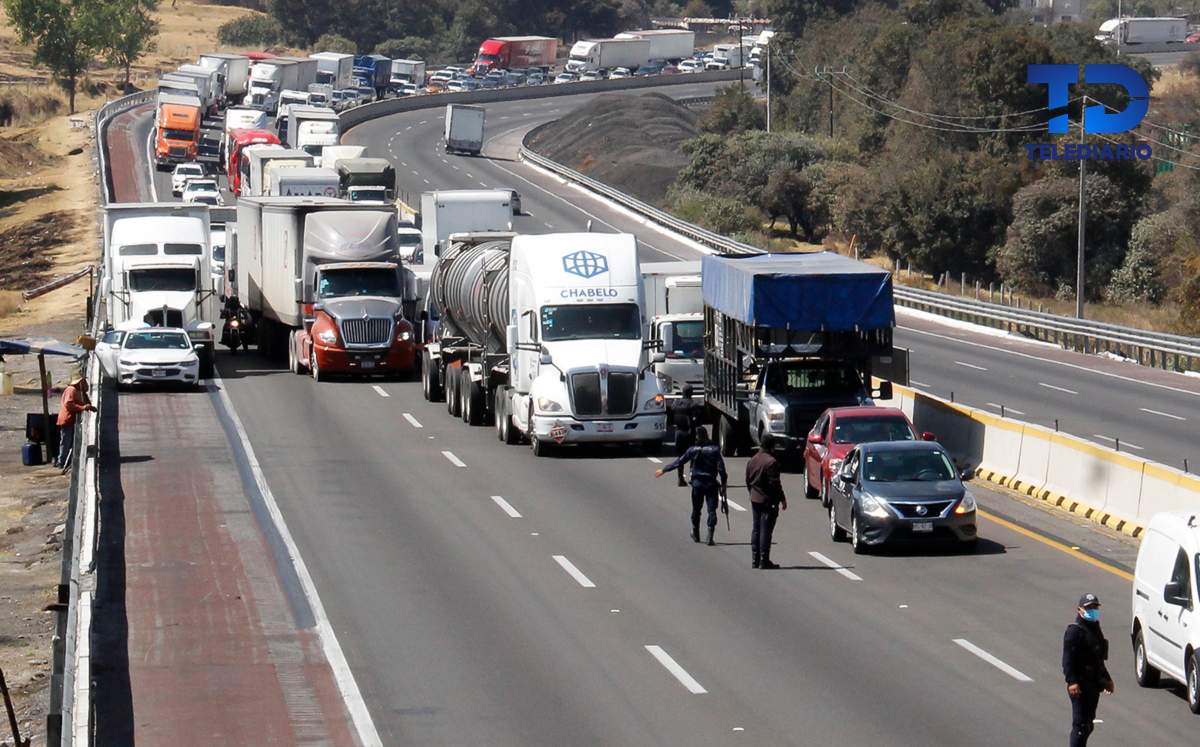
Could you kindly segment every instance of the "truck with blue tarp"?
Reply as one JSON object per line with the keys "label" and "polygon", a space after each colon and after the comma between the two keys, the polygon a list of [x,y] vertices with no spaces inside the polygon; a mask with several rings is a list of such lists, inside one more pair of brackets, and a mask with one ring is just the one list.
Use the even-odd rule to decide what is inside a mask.
{"label": "truck with blue tarp", "polygon": [[392,59],[376,54],[355,56],[352,68],[352,75],[357,86],[364,86],[374,88],[377,98],[383,98],[390,84],[392,65]]}
{"label": "truck with blue tarp", "polygon": [[829,252],[741,257],[705,256],[702,260],[702,293],[704,305],[704,397],[716,424],[716,434],[723,453],[729,456],[756,445],[778,452],[800,452],[816,419],[829,407],[871,404],[873,397],[891,399],[891,380],[872,388],[872,375],[890,368],[906,380],[906,365],[894,366],[893,331],[895,323],[891,274],[885,270]]}

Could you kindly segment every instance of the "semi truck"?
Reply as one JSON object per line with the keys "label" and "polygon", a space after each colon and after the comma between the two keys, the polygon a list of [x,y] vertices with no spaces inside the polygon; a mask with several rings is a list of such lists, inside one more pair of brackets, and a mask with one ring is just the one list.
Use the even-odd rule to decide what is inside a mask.
{"label": "semi truck", "polygon": [[394,59],[392,63],[389,83],[393,89],[404,83],[411,83],[423,88],[425,83],[426,63],[420,60]]}
{"label": "semi truck", "polygon": [[892,358],[895,320],[891,276],[887,271],[828,252],[806,254],[729,257],[712,255],[702,258],[702,291],[704,307],[704,390],[706,403],[717,422],[717,439],[723,454],[730,456],[752,445],[791,455],[802,450],[816,418],[828,407],[872,404],[872,397],[890,399],[892,381],[883,381],[877,391],[872,388],[873,366]]}
{"label": "semi truck", "polygon": [[215,69],[219,71],[223,92],[227,105],[240,105],[248,90],[249,68],[250,59],[244,55],[221,53],[206,53],[199,57],[198,64],[204,67]]}
{"label": "semi truck", "polygon": [[743,55],[747,56],[751,49],[737,44],[716,44],[713,49],[713,57],[706,65],[706,69],[726,69],[743,67]]}
{"label": "semi truck", "polygon": [[340,184],[338,173],[332,169],[303,167],[305,168],[280,168],[272,173],[270,196],[312,196],[337,198]]}
{"label": "semi truck", "polygon": [[210,110],[211,103],[208,97],[208,93],[202,83],[193,76],[184,75],[176,72],[161,75],[157,82],[158,96],[166,95],[187,96],[193,97],[199,100],[202,115],[207,114]]}
{"label": "semi truck", "polygon": [[311,106],[291,106],[288,115],[288,135],[285,142],[291,147],[301,149],[311,154],[315,159],[319,159],[323,148],[329,145],[336,145],[339,133],[338,116],[331,108]]}
{"label": "semi truck", "polygon": [[159,94],[155,120],[155,158],[156,166],[160,171],[174,164],[196,161],[200,142],[201,104],[197,97]]}
{"label": "semi truck", "polygon": [[333,96],[333,86],[328,84],[315,83],[308,86],[308,97],[309,105],[319,107],[328,108],[332,106]]}
{"label": "semi truck", "polygon": [[392,59],[376,54],[354,56],[353,75],[357,86],[364,86],[373,88],[377,99],[383,98],[391,80]]}
{"label": "semi truck", "polygon": [[223,135],[220,151],[220,168],[223,172],[228,168],[229,154],[233,138],[231,133],[235,130],[261,130],[267,128],[269,119],[267,113],[255,108],[228,108],[225,114]]}
{"label": "semi truck", "polygon": [[241,176],[242,196],[261,196],[270,194],[273,174],[280,169],[303,168],[313,168],[313,157],[301,150],[268,145],[260,145],[247,148],[244,154],[243,164],[247,167]]}
{"label": "semi truck", "polygon": [[695,51],[695,31],[676,29],[655,29],[653,30],[636,30],[617,34],[614,38],[619,39],[646,39],[650,44],[647,59],[668,61],[674,63],[684,59],[692,57]]}
{"label": "semi truck", "polygon": [[643,444],[655,449],[666,436],[665,398],[651,367],[663,354],[650,351],[644,337],[644,311],[635,237],[628,234],[507,234],[455,235],[438,259],[430,278],[425,313],[437,316],[436,336],[425,346],[421,364],[423,391],[429,400],[446,399],[448,412],[473,425],[493,421],[499,439],[510,445],[526,438],[538,457],[558,446],[578,444]]}
{"label": "semi truck", "polygon": [[364,146],[345,145],[330,145],[322,149],[320,158],[316,159],[316,165],[325,168],[336,169],[338,161],[342,159],[363,158],[366,154],[366,150]]}
{"label": "semi truck", "polygon": [[319,382],[332,374],[414,374],[419,361],[419,346],[412,331],[416,294],[412,274],[398,262],[395,208],[355,205],[341,200],[311,197],[253,197],[239,200],[237,225],[236,290],[239,303],[249,311],[260,350],[269,357],[286,351],[290,370],[298,374],[308,372]]}
{"label": "semi truck", "polygon": [[642,263],[641,269],[649,337],[655,349],[664,352],[665,360],[652,367],[668,400],[668,410],[681,395],[684,386],[690,386],[696,395],[702,395],[704,382],[703,300],[701,290],[701,263],[697,261],[676,261],[656,263]]}
{"label": "semi truck", "polygon": [[384,158],[342,158],[337,161],[335,169],[339,179],[338,196],[356,203],[391,204],[395,199],[396,179],[394,167]]}
{"label": "semi truck", "polygon": [[351,85],[354,60],[354,55],[343,53],[319,52],[309,56],[318,61],[318,68],[315,83],[329,85],[334,89],[345,89]]}
{"label": "semi truck", "polygon": [[460,104],[447,104],[444,125],[444,146],[446,154],[453,153],[479,155],[482,149],[484,137],[485,111],[484,107]]}
{"label": "semi truck", "polygon": [[1109,19],[1102,23],[1095,38],[1105,44],[1184,43],[1189,33],[1187,18],[1163,17],[1136,17],[1130,18]]}
{"label": "semi truck", "polygon": [[201,65],[185,64],[178,67],[177,74],[193,76],[206,88],[211,106],[211,113],[215,114],[225,107],[225,102],[223,78],[219,70]]}
{"label": "semi truck", "polygon": [[281,145],[280,141],[276,134],[266,129],[234,129],[229,132],[229,143],[227,150],[226,172],[230,189],[236,197],[242,195],[242,162],[244,158],[243,150],[256,145]]}
{"label": "semi truck", "polygon": [[250,69],[249,105],[266,111],[273,115],[278,112],[280,92],[286,90],[307,92],[307,85],[315,82],[318,61],[306,58],[302,59],[280,57],[265,60],[254,65]]}
{"label": "semi truck", "polygon": [[106,298],[107,324],[112,329],[129,329],[147,325],[185,329],[197,349],[200,360],[200,377],[212,377],[217,311],[211,277],[210,221],[208,207],[178,203],[118,203],[104,206],[104,258],[106,269],[101,291]]}
{"label": "semi truck", "polygon": [[451,235],[458,233],[497,231],[512,231],[511,190],[442,190],[421,193],[420,212],[422,239],[422,255],[426,263],[432,263],[440,250]]}
{"label": "semi truck", "polygon": [[559,39],[540,36],[492,37],[481,43],[476,59],[468,71],[474,75],[482,75],[491,70],[505,70],[535,68],[549,68],[555,64]]}
{"label": "semi truck", "polygon": [[614,38],[578,41],[572,46],[566,65],[567,71],[577,73],[591,71],[610,70],[619,66],[634,70],[650,61],[650,41],[638,38],[632,39],[620,39]]}

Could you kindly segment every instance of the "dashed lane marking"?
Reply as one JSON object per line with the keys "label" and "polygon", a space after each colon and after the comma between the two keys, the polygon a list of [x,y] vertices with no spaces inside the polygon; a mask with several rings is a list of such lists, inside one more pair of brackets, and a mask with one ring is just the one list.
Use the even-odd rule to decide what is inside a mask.
{"label": "dashed lane marking", "polygon": [[408,412],[401,414],[404,418],[412,427],[417,428],[423,428],[422,424],[412,415]]}
{"label": "dashed lane marking", "polygon": [[1024,416],[1025,412],[1015,409],[1014,408],[991,402],[986,402],[987,405],[998,410],[1002,409],[1007,414],[1009,413],[1020,416]]}
{"label": "dashed lane marking", "polygon": [[1032,678],[981,648],[967,640],[961,638],[957,638],[952,640],[959,646],[1008,675],[1019,682],[1033,682]]}
{"label": "dashed lane marking", "polygon": [[508,502],[502,497],[494,494],[491,498],[510,518],[522,518],[522,515]]}
{"label": "dashed lane marking", "polygon": [[954,361],[955,364],[964,367],[980,371],[987,371],[988,369],[984,367],[969,363],[960,361]]}
{"label": "dashed lane marking", "polygon": [[390,396],[383,388],[378,385],[372,385],[373,390],[380,396],[385,398],[389,398]]}
{"label": "dashed lane marking", "polygon": [[466,464],[462,462],[459,458],[450,451],[445,450],[440,453],[456,467],[465,468]]}
{"label": "dashed lane marking", "polygon": [[1179,421],[1186,421],[1187,418],[1173,414],[1142,407],[1144,408],[1138,408],[1144,412]]}
{"label": "dashed lane marking", "polygon": [[1093,434],[1094,437],[1110,442],[1139,451],[1144,450],[1144,447],[1125,441],[1121,441],[1117,438],[1102,434]]}
{"label": "dashed lane marking", "polygon": [[863,581],[861,577],[837,563],[820,552],[810,551],[809,555],[828,567],[834,570],[840,575],[852,581]]}
{"label": "dashed lane marking", "polygon": [[666,652],[663,648],[657,645],[645,645],[645,649],[692,694],[704,694],[708,691]]}
{"label": "dashed lane marking", "polygon": [[1049,389],[1073,395],[1078,395],[1078,392],[1073,390],[1062,387],[1041,382],[1037,382],[1039,386]]}
{"label": "dashed lane marking", "polygon": [[594,588],[597,586],[568,559],[562,555],[553,555],[552,557],[561,568],[577,582],[581,586],[585,588]]}

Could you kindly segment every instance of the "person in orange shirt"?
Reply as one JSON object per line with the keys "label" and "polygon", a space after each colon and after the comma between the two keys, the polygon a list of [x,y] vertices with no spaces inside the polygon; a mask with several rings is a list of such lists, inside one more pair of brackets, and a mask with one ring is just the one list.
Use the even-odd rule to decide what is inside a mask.
{"label": "person in orange shirt", "polygon": [[69,469],[72,448],[74,441],[75,426],[81,413],[87,411],[96,411],[88,395],[88,382],[82,374],[76,374],[62,394],[60,409],[57,421],[60,437],[59,449],[54,464],[65,472]]}

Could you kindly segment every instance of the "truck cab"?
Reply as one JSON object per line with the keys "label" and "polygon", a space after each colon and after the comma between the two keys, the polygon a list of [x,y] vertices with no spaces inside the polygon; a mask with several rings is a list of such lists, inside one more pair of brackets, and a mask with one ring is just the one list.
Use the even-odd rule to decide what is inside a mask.
{"label": "truck cab", "polygon": [[830,408],[874,405],[869,381],[864,381],[863,372],[850,361],[800,358],[766,360],[754,376],[753,390],[746,403],[750,422],[749,437],[752,445],[782,452],[795,452],[804,448],[806,436],[821,413]]}
{"label": "truck cab", "polygon": [[160,95],[156,119],[155,142],[155,156],[156,166],[161,170],[175,164],[197,161],[200,141],[201,125],[200,101],[193,97],[166,95]]}

